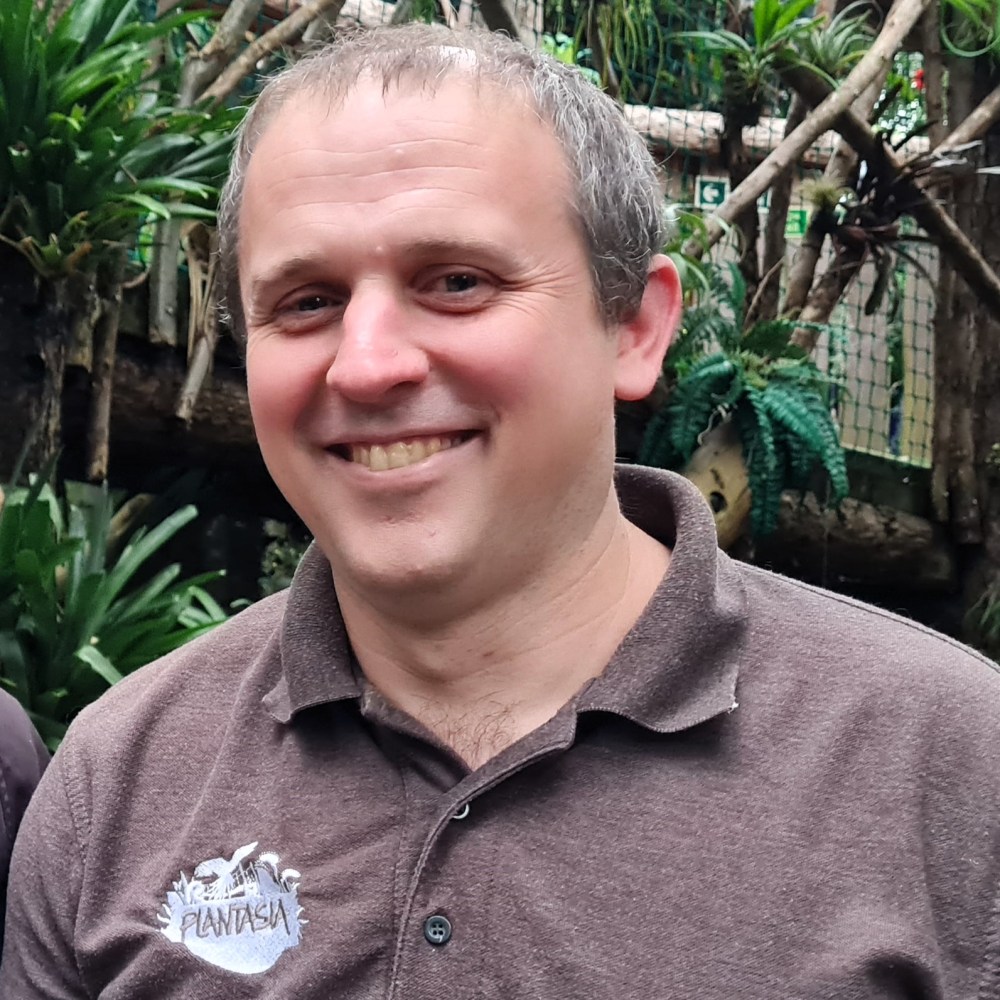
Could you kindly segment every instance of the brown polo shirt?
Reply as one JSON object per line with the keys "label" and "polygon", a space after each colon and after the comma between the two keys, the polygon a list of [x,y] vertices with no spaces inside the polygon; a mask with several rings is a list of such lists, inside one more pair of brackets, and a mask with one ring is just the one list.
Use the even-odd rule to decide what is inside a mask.
{"label": "brown polo shirt", "polygon": [[1000,684],[990,664],[946,638],[877,610],[733,562],[716,550],[711,514],[690,484],[669,474],[633,469],[619,475],[623,508],[631,519],[675,549],[669,573],[606,669],[552,720],[474,772],[366,686],[351,655],[324,558],[312,549],[288,592],[262,602],[206,637],[127,679],[80,717],[43,780],[16,845],[0,996],[20,1000],[99,997],[103,1000],[294,998],[301,1000],[529,998],[688,998],[702,1000],[1000,997],[1000,922],[997,917]]}

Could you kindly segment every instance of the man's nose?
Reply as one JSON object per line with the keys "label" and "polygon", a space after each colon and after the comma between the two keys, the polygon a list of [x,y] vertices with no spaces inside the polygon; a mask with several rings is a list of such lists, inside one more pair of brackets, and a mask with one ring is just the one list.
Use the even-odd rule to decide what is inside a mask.
{"label": "man's nose", "polygon": [[408,384],[418,384],[426,378],[429,368],[427,355],[412,339],[412,324],[404,304],[390,290],[369,287],[353,294],[345,309],[341,322],[340,336],[335,355],[326,375],[327,386],[345,397],[358,402],[377,402],[396,387]]}

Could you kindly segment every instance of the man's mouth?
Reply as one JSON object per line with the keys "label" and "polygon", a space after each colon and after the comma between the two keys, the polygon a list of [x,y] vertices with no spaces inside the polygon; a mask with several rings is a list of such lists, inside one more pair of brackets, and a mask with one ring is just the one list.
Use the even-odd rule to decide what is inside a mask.
{"label": "man's mouth", "polygon": [[335,447],[333,451],[340,457],[352,463],[359,464],[374,472],[380,472],[401,468],[421,462],[440,452],[458,446],[471,437],[471,432],[457,434],[410,438],[393,442],[365,444],[348,444]]}

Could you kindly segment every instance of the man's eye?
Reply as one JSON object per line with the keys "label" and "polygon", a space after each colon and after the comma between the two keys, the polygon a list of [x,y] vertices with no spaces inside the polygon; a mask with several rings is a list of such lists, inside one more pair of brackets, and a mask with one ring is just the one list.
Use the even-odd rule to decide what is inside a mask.
{"label": "man's eye", "polygon": [[447,275],[442,279],[444,290],[450,293],[461,293],[470,291],[476,288],[479,284],[479,279],[477,275],[466,273],[456,273]]}
{"label": "man's eye", "polygon": [[297,300],[294,305],[295,310],[299,312],[311,312],[320,310],[327,307],[331,304],[331,300],[327,297],[319,295],[310,295]]}

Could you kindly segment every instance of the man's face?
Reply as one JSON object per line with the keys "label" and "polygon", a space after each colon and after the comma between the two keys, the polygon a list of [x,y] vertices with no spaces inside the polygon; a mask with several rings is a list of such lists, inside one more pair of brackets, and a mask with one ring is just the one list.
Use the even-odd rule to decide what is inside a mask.
{"label": "man's face", "polygon": [[240,224],[239,265],[248,332],[248,384],[258,441],[272,477],[330,558],[339,587],[404,595],[455,592],[474,604],[498,590],[520,587],[550,561],[580,548],[609,508],[618,336],[603,326],[595,304],[585,245],[569,208],[569,172],[555,138],[518,97],[476,90],[460,77],[427,94],[418,86],[390,90],[362,81],[337,111],[322,99],[301,96],[284,107],[265,131],[249,166]]}

